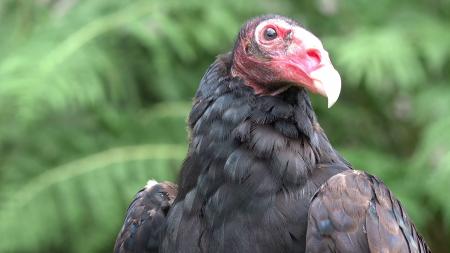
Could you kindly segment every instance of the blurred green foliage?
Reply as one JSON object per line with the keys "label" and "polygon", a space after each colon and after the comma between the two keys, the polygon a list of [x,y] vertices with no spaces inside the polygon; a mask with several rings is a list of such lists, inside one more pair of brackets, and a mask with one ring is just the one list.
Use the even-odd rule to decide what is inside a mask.
{"label": "blurred green foliage", "polygon": [[61,0],[2,0],[0,7],[0,252],[111,252],[127,206],[135,193],[148,179],[173,180],[186,151],[187,134],[185,120],[190,109],[190,100],[204,71],[217,54],[230,50],[240,26],[249,17],[266,13],[278,13],[293,17],[322,38],[343,78],[343,91],[339,102],[329,111],[323,98],[313,97],[319,119],[335,147],[358,168],[364,169],[382,178],[402,202],[435,252],[450,252],[450,60],[450,1],[446,0],[355,0],[278,1],[236,0],[209,1],[191,0],[181,1],[161,0],[129,1],[117,0],[97,1]]}

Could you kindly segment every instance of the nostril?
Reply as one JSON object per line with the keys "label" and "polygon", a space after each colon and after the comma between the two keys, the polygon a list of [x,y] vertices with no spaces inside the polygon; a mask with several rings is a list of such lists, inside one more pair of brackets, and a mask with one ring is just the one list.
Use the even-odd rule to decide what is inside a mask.
{"label": "nostril", "polygon": [[320,51],[316,49],[308,49],[306,53],[307,53],[307,55],[311,58],[318,64],[321,62],[321,58]]}
{"label": "nostril", "polygon": [[286,33],[285,39],[286,38],[287,40],[291,40],[292,38],[292,30],[288,30]]}

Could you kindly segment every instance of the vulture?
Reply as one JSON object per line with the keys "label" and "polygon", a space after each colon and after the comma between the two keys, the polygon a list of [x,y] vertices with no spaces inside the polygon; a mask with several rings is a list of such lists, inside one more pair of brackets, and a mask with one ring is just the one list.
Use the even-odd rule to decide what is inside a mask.
{"label": "vulture", "polygon": [[232,51],[219,56],[209,67],[200,82],[188,120],[189,136],[189,148],[181,169],[177,185],[169,182],[150,181],[136,196],[127,211],[123,226],[118,235],[114,249],[114,253],[221,253],[250,252],[254,253],[335,252],[432,252],[407,214],[405,209],[380,179],[365,172],[356,170],[333,148],[318,122],[307,93],[318,94],[327,98],[329,108],[337,101],[341,86],[341,80],[320,40],[296,21],[279,15],[266,15],[251,19],[242,26]]}

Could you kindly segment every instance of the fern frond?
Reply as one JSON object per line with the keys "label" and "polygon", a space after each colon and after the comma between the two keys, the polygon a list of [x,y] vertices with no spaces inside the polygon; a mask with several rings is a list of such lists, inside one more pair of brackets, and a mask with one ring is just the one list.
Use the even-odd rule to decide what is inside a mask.
{"label": "fern frond", "polygon": [[110,238],[111,234],[93,236],[96,227],[101,226],[108,232],[118,231],[123,213],[132,197],[145,183],[148,179],[153,178],[160,180],[173,180],[178,167],[186,152],[185,147],[180,145],[149,145],[115,148],[48,170],[19,188],[5,200],[0,209],[0,229],[2,236],[0,240],[0,251],[24,251],[43,246],[52,247],[55,241],[62,243],[75,237],[83,237],[76,239],[87,243],[70,245],[72,252],[94,252]]}
{"label": "fern frond", "polygon": [[419,56],[409,38],[399,29],[390,27],[384,29],[362,30],[348,36],[337,39],[331,39],[329,43],[336,53],[335,57],[337,65],[343,70],[346,79],[349,84],[356,84],[365,83],[369,88],[375,92],[388,94],[393,92],[397,88],[406,89],[410,89],[425,81],[425,74],[420,62]]}

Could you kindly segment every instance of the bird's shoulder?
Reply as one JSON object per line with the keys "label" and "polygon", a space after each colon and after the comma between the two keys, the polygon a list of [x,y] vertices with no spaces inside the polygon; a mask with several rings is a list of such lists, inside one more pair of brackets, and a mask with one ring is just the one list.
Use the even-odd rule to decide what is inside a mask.
{"label": "bird's shoulder", "polygon": [[378,178],[365,172],[353,170],[346,170],[329,178],[318,190],[312,199],[309,211],[307,239],[307,252],[431,252],[406,213],[405,209],[383,182]]}
{"label": "bird's shoulder", "polygon": [[159,245],[161,232],[165,223],[167,214],[177,194],[177,186],[169,182],[163,182],[159,183],[155,181],[150,180],[145,187],[138,192],[128,208],[123,226],[116,240],[114,252],[119,253],[144,252],[157,252]]}

